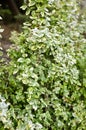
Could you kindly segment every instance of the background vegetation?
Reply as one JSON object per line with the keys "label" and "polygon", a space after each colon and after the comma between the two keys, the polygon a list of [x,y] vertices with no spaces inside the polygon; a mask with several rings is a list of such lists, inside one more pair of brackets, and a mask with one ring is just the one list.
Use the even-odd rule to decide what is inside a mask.
{"label": "background vegetation", "polygon": [[29,0],[29,2],[24,4],[21,8],[26,10],[26,14],[28,19],[23,25],[21,33],[13,32],[10,39],[14,43],[10,49],[9,48],[8,54],[10,59],[9,64],[5,64],[1,63],[0,72],[0,95],[1,93],[0,100],[0,125],[2,130],[70,130],[86,130],[86,66],[85,68],[86,62],[86,40],[83,34],[86,29],[85,17],[84,13],[80,16],[80,10],[79,5],[76,0],[45,0],[47,1],[41,0]]}

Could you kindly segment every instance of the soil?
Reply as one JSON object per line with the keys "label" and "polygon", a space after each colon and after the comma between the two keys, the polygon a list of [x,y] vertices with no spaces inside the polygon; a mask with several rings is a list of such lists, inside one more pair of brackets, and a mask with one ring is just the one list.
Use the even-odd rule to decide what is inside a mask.
{"label": "soil", "polygon": [[12,44],[12,43],[9,38],[10,38],[11,34],[12,31],[16,31],[19,32],[19,23],[15,22],[16,23],[9,23],[5,24],[3,21],[1,23],[0,21],[0,25],[2,29],[3,29],[5,30],[1,33],[2,37],[0,40],[0,47],[3,49],[1,51],[3,52],[3,56],[0,57],[0,59],[3,58],[7,60],[9,60],[9,57],[7,55],[7,51],[10,47]]}

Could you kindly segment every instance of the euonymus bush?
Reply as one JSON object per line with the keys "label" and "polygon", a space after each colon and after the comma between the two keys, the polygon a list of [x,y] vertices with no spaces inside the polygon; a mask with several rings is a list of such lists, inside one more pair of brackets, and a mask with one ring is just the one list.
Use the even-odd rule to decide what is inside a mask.
{"label": "euonymus bush", "polygon": [[85,59],[86,61],[85,45],[86,41],[82,35],[85,29],[85,21],[84,14],[79,22],[79,8],[78,3],[74,0],[45,0],[47,1],[41,0],[29,0],[26,4],[21,7],[26,10],[26,14],[29,20],[24,23],[22,32],[19,34],[13,31],[12,35],[11,40],[15,43],[8,52],[10,59],[9,64],[2,66],[0,70],[0,91],[6,100],[6,101],[10,103],[6,116],[3,115],[4,119],[1,120],[3,128],[7,130],[70,130],[86,130],[86,89],[85,91],[86,84],[85,77],[86,79]]}

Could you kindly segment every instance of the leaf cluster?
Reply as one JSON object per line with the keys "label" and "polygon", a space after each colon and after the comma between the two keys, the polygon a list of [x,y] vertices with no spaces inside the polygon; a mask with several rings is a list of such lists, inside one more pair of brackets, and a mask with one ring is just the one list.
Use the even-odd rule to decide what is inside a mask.
{"label": "leaf cluster", "polygon": [[[7,112],[7,116],[5,118],[6,122],[2,121],[4,125],[4,129],[19,130],[79,130],[86,130],[86,101],[85,91],[86,84],[84,81],[83,86],[80,77],[81,69],[85,68],[85,45],[86,41],[82,34],[85,29],[85,23],[84,14],[82,20],[78,21],[79,12],[78,3],[74,0],[45,0],[47,1],[41,0],[30,0],[27,4],[22,6],[23,9],[26,9],[26,15],[28,16],[28,20],[23,25],[23,31],[19,34],[13,32],[11,39],[14,43],[11,48],[8,52],[10,59],[9,65],[3,66],[0,70],[0,91],[6,99],[10,104],[9,108]],[[83,82],[86,75],[86,71],[85,74],[83,69],[83,76],[81,75]],[[84,67],[82,66],[80,61],[84,61]]]}

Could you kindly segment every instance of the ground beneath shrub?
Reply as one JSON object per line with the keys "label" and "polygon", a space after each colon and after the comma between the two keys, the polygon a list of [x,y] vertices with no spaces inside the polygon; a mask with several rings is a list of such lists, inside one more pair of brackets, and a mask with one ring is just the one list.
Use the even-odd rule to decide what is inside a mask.
{"label": "ground beneath shrub", "polygon": [[13,23],[9,23],[5,24],[5,23],[1,21],[0,24],[1,28],[5,30],[1,33],[2,37],[0,40],[0,46],[2,49],[0,50],[4,53],[3,54],[0,58],[5,58],[3,59],[9,60],[9,57],[7,55],[7,51],[10,47],[12,44],[12,43],[9,38],[10,38],[11,34],[12,31],[16,31],[19,32],[19,23],[17,22]]}

